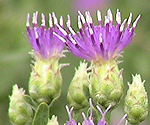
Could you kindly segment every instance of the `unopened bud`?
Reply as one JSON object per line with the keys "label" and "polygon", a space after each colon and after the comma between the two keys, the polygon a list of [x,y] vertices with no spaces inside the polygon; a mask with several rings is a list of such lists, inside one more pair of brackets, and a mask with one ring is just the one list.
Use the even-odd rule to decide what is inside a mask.
{"label": "unopened bud", "polygon": [[69,87],[67,99],[68,99],[68,103],[70,104],[70,107],[74,107],[74,110],[79,110],[84,108],[88,106],[88,101],[87,96],[85,91],[84,93],[84,89],[86,86],[87,90],[89,85],[88,80],[87,65],[87,63],[83,62],[81,62],[79,67],[75,72],[75,74],[73,78]]}
{"label": "unopened bud", "polygon": [[58,59],[51,57],[50,60],[35,59],[37,60],[34,63],[34,67],[33,65],[32,70],[29,83],[29,93],[30,95],[33,99],[34,100],[39,103],[44,102],[48,104],[49,104],[60,96],[62,81],[62,77],[60,71],[61,67],[62,66],[58,64]]}
{"label": "unopened bud", "polygon": [[47,125],[59,125],[58,121],[56,116],[53,115],[51,119],[49,119]]}
{"label": "unopened bud", "polygon": [[99,104],[105,108],[106,109],[110,104],[112,107],[112,108],[117,105],[119,103],[123,93],[123,85],[122,70],[121,72],[118,68],[118,65],[116,61],[114,60],[110,60],[102,63],[94,62],[93,63],[91,66],[92,71],[90,77],[90,93],[92,98],[94,102]]}
{"label": "unopened bud", "polygon": [[135,125],[133,124],[138,124],[144,120],[145,120],[145,119],[148,114],[148,99],[147,94],[144,87],[144,82],[141,81],[141,79],[140,75],[135,75],[134,77],[133,75],[133,80],[132,84],[128,84],[129,86],[129,90],[128,88],[127,94],[125,98],[125,105],[124,110],[127,115],[127,119],[129,123]]}
{"label": "unopened bud", "polygon": [[20,90],[17,85],[14,85],[13,87],[12,96],[10,96],[10,100],[9,109],[8,113],[9,111],[9,115],[11,122],[15,125],[24,125],[29,123],[33,120],[32,119],[33,112],[29,104],[25,101],[23,96],[24,96],[25,91],[21,88]]}

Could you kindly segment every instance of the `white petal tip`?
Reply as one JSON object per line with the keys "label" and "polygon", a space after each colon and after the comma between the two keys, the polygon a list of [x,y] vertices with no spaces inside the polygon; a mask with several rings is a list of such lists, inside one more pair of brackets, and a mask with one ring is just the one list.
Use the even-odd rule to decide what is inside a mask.
{"label": "white petal tip", "polygon": [[134,23],[133,24],[134,29],[135,28],[137,24],[141,17],[141,15],[139,15],[136,19]]}

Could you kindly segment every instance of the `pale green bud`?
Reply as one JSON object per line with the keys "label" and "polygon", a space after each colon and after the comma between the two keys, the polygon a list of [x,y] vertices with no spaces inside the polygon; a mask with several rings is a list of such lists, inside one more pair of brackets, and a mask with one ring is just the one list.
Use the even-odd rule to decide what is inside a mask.
{"label": "pale green bud", "polygon": [[138,124],[144,120],[148,114],[148,99],[147,94],[144,87],[144,82],[141,81],[141,79],[140,75],[135,75],[134,77],[133,75],[133,80],[132,84],[128,84],[129,86],[129,90],[128,88],[127,94],[125,98],[125,103],[124,110],[127,115],[127,119],[129,123],[137,125]]}
{"label": "pale green bud", "polygon": [[33,99],[34,100],[39,103],[43,102],[47,102],[45,103],[50,104],[59,97],[61,92],[62,78],[60,70],[62,66],[63,65],[59,65],[58,60],[60,60],[54,57],[52,57],[48,60],[46,60],[38,59],[38,57],[34,63],[34,66],[32,66],[32,70],[29,82],[29,93],[30,95]]}
{"label": "pale green bud", "polygon": [[53,115],[51,119],[49,119],[47,125],[59,125],[58,121],[56,116]]}
{"label": "pale green bud", "polygon": [[87,71],[87,63],[83,62],[81,62],[79,67],[78,68],[77,70],[76,68],[75,74],[73,78],[69,87],[67,98],[68,102],[70,105],[70,107],[74,107],[74,110],[79,110],[85,108],[87,105],[88,107],[88,101],[86,93],[86,92],[83,90],[88,89],[89,84],[88,77],[89,77]]}
{"label": "pale green bud", "polygon": [[94,102],[99,104],[105,108],[107,108],[110,104],[113,107],[117,105],[119,103],[123,93],[123,84],[122,71],[120,71],[118,67],[118,62],[117,64],[116,60],[107,60],[109,61],[99,62],[93,62],[91,65],[91,70],[90,81],[90,93],[92,98]]}
{"label": "pale green bud", "polygon": [[9,111],[8,111],[11,122],[15,125],[27,125],[32,121],[32,117],[33,113],[32,109],[28,103],[24,100],[24,95],[25,91],[21,88],[20,90],[17,85],[14,85],[13,87],[12,96],[10,96],[10,98]]}

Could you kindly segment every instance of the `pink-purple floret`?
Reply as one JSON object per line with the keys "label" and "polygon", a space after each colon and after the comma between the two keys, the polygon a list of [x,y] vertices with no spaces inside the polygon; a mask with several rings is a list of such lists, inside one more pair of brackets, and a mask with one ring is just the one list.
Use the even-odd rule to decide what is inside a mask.
{"label": "pink-purple floret", "polygon": [[[78,22],[79,32],[75,33],[71,27],[70,24],[70,16],[68,19],[69,25],[67,25],[67,31],[66,29],[67,34],[64,38],[66,44],[68,49],[72,54],[76,56],[84,59],[88,61],[99,59],[108,60],[112,58],[116,58],[125,47],[129,44],[130,44],[133,37],[135,28],[141,16],[139,15],[133,24],[133,26],[131,26],[132,16],[131,12],[127,23],[127,24],[126,23],[127,19],[125,19],[122,24],[121,21],[121,14],[118,9],[117,11],[116,18],[116,22],[115,26],[113,20],[113,16],[110,9],[107,12],[107,16],[105,16],[104,26],[102,23],[101,16],[101,12],[97,10],[98,22],[98,26],[94,26],[92,21],[92,17],[91,17],[89,12],[85,12],[85,17],[79,12],[78,18]],[[60,28],[61,32],[62,30],[64,34],[66,34],[65,31],[64,31]],[[126,24],[126,28],[124,28],[125,26]]]}
{"label": "pink-purple floret", "polygon": [[[60,53],[61,53],[65,45],[64,43],[53,34],[53,32],[55,32],[61,36],[62,34],[56,26],[53,26],[52,18],[50,14],[49,16],[49,20],[51,24],[49,25],[51,25],[47,30],[45,23],[45,17],[42,13],[42,22],[41,26],[39,26],[38,19],[38,12],[37,12],[33,14],[33,19],[32,26],[30,26],[30,16],[28,13],[26,28],[27,26],[27,33],[29,40],[30,43],[32,48],[36,53],[40,54],[43,59],[47,59],[51,57],[55,52]],[[57,20],[57,19],[53,12],[53,15],[56,22]]]}
{"label": "pink-purple floret", "polygon": [[[105,118],[107,113],[108,113],[111,108],[111,106],[110,104],[104,112],[103,112],[101,108],[98,106],[96,106],[96,107],[101,114],[101,119],[97,122],[99,123],[94,123],[93,112],[93,105],[91,99],[90,100],[90,116],[87,118],[84,113],[82,113],[84,121],[83,120],[82,125],[108,125],[108,124]],[[66,122],[66,125],[77,125],[78,123],[72,118],[73,108],[69,109],[67,105],[66,107],[69,118],[69,121]],[[127,116],[127,114],[125,114],[118,124],[119,125],[121,125],[125,120]]]}

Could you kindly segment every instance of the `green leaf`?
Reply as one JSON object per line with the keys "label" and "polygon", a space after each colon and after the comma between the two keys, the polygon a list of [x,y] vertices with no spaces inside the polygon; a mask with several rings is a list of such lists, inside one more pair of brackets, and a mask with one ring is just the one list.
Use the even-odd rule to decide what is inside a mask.
{"label": "green leaf", "polygon": [[32,125],[47,125],[48,120],[49,116],[49,108],[47,104],[43,102],[44,103],[41,103],[38,107],[33,120]]}
{"label": "green leaf", "polygon": [[38,106],[36,102],[34,101],[33,100],[29,95],[24,95],[23,97],[26,102],[31,105],[32,109],[35,111],[36,111],[37,107]]}

